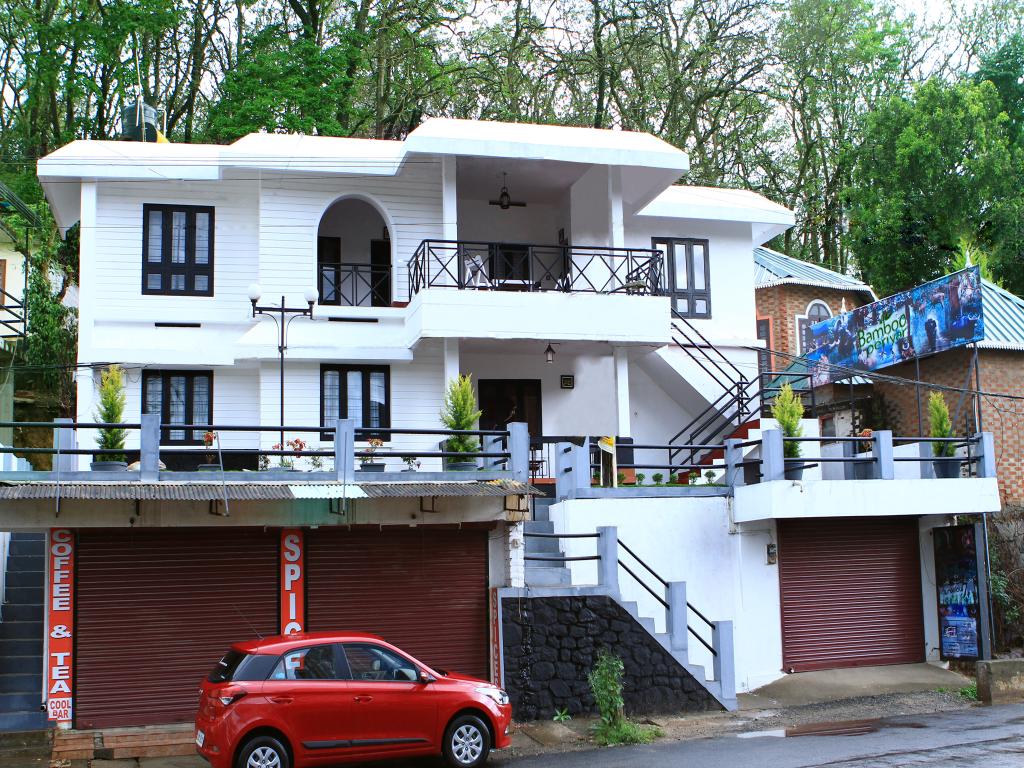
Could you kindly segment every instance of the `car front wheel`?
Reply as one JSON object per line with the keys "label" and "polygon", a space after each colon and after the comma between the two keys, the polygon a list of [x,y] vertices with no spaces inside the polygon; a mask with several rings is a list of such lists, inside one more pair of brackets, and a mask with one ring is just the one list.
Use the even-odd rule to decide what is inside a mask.
{"label": "car front wheel", "polygon": [[455,768],[476,768],[487,761],[490,749],[490,735],[487,727],[480,718],[472,715],[463,715],[453,720],[446,729],[444,741],[444,755],[449,764]]}
{"label": "car front wheel", "polygon": [[283,744],[277,739],[271,736],[257,736],[246,743],[240,752],[234,768],[290,768],[289,754]]}

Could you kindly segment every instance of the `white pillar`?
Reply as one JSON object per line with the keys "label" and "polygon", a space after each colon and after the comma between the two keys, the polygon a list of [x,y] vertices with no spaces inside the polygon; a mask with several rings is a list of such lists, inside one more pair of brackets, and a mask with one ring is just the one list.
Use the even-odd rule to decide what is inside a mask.
{"label": "white pillar", "polygon": [[615,381],[616,427],[616,436],[627,437],[631,436],[630,404],[629,389],[629,375],[627,351],[625,347],[613,347],[613,354]]}
{"label": "white pillar", "polygon": [[442,166],[442,208],[443,240],[458,240],[458,234],[456,180],[456,157],[444,156],[441,158]]}
{"label": "white pillar", "polygon": [[444,383],[446,388],[451,380],[456,378],[460,373],[459,339],[455,338],[444,338],[443,360],[444,374]]}
{"label": "white pillar", "polygon": [[625,247],[621,168],[617,167],[610,167],[608,175],[609,217],[609,241],[611,246],[617,248]]}

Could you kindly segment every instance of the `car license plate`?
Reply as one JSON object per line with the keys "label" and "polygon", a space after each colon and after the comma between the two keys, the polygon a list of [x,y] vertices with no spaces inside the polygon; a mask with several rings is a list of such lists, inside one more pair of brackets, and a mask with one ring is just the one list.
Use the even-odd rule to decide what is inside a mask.
{"label": "car license plate", "polygon": [[197,746],[202,747],[204,743],[205,737],[203,730],[197,730],[195,739]]}

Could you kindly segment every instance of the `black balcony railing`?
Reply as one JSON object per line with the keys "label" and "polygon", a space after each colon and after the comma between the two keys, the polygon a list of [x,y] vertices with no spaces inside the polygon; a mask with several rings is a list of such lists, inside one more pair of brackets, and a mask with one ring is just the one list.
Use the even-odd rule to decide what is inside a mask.
{"label": "black balcony railing", "polygon": [[341,263],[341,264],[319,264],[319,302],[323,305],[348,306],[391,306],[391,271],[390,267],[367,264]]}
{"label": "black balcony railing", "polygon": [[544,245],[456,241],[424,240],[408,264],[411,295],[429,287],[523,291],[547,291],[655,295],[660,291],[662,254],[652,249],[615,248],[602,246]]}

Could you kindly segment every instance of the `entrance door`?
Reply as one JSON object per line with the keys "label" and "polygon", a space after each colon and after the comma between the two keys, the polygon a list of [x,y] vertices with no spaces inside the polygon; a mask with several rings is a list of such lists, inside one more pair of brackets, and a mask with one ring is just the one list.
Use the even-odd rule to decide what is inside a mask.
{"label": "entrance door", "polygon": [[510,379],[486,380],[482,379],[478,381],[479,401],[481,411],[480,426],[481,430],[505,429],[509,422],[524,422],[528,423],[530,437],[537,438],[542,435],[541,380]]}
{"label": "entrance door", "polygon": [[371,304],[375,307],[387,307],[391,305],[391,249],[389,240],[372,240],[370,245],[371,275]]}
{"label": "entrance door", "polygon": [[925,656],[918,519],[904,517],[779,520],[779,571],[782,620],[783,666],[786,671],[803,671],[833,668],[923,662]]}

